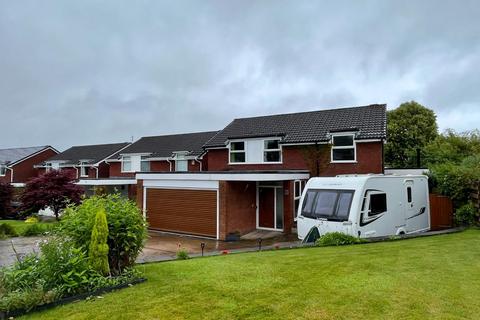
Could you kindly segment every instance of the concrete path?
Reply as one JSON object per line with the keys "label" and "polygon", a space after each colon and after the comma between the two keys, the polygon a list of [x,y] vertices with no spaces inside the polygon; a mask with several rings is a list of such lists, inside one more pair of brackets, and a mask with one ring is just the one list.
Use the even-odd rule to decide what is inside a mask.
{"label": "concrete path", "polygon": [[39,251],[38,243],[42,240],[42,237],[16,237],[4,240],[0,240],[0,266],[4,266],[13,264],[17,259],[17,254],[20,259],[27,254]]}

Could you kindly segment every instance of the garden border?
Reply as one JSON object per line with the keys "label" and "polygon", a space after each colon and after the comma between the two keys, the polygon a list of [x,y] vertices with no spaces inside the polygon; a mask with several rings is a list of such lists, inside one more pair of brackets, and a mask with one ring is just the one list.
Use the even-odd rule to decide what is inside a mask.
{"label": "garden border", "polygon": [[73,296],[63,298],[59,300],[49,303],[37,306],[29,310],[25,309],[19,309],[9,312],[0,311],[0,320],[4,320],[10,317],[18,317],[24,315],[28,313],[46,310],[55,307],[76,301],[80,301],[92,296],[97,296],[104,293],[108,293],[117,290],[126,288],[147,281],[147,278],[139,278],[122,284],[101,288],[92,292],[89,292]]}

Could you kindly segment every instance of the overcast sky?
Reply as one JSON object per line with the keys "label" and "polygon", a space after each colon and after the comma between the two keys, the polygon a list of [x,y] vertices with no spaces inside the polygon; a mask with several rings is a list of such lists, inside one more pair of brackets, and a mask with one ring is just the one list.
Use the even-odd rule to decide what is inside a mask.
{"label": "overcast sky", "polygon": [[440,129],[451,128],[461,131],[479,127],[480,113],[480,1],[246,1],[36,1],[0,0],[0,148],[50,144],[62,150],[73,145],[128,141],[142,136],[221,129],[234,118],[239,117],[381,103],[387,103],[390,110],[402,102],[415,100],[436,111]]}

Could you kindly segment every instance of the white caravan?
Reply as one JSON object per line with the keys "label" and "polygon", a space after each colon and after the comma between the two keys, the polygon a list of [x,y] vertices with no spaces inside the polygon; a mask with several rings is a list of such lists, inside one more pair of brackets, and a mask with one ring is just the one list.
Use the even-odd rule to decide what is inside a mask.
{"label": "white caravan", "polygon": [[313,178],[308,181],[302,195],[297,214],[297,227],[299,239],[303,240],[311,230],[315,233],[313,227],[317,228],[319,236],[329,232],[339,232],[362,238],[387,236],[405,234],[426,231],[430,229],[430,216],[428,178],[422,175],[343,175],[329,178]]}

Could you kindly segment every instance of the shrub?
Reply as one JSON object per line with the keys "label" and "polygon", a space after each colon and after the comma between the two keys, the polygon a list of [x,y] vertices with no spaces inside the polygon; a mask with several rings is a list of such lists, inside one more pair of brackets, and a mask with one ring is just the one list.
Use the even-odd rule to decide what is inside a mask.
{"label": "shrub", "polygon": [[318,239],[317,240],[315,244],[318,246],[335,246],[355,244],[365,242],[365,240],[349,235],[339,232],[330,232],[332,233],[327,233],[323,235]]}
{"label": "shrub", "polygon": [[463,205],[456,210],[454,215],[455,221],[457,225],[472,225],[478,222],[479,217],[478,212],[478,211],[473,204],[473,203],[470,202],[464,205]]}
{"label": "shrub", "polygon": [[31,236],[38,236],[43,235],[53,229],[54,225],[52,223],[51,225],[47,224],[34,223],[29,225],[23,230],[22,236],[28,237]]}
{"label": "shrub", "polygon": [[39,221],[38,217],[34,216],[32,216],[28,217],[25,221],[25,223],[38,223]]}
{"label": "shrub", "polygon": [[9,224],[5,223],[1,223],[3,224],[0,224],[0,237],[14,237],[18,236],[18,234],[14,227]]}
{"label": "shrub", "polygon": [[182,250],[177,251],[176,256],[177,259],[180,260],[185,260],[189,259],[189,255],[187,251],[182,249]]}
{"label": "shrub", "polygon": [[109,248],[107,244],[108,236],[108,228],[105,211],[104,209],[100,209],[97,213],[95,218],[95,222],[93,227],[89,249],[89,257],[90,263],[94,269],[98,272],[103,275],[107,275],[110,273],[108,261],[108,254]]}
{"label": "shrub", "polygon": [[91,239],[92,231],[95,220],[95,216],[99,209],[104,208],[106,213],[108,228],[108,239],[107,243],[109,248],[108,258],[111,273],[115,275],[121,274],[123,270],[133,265],[144,244],[147,234],[146,223],[140,210],[135,203],[118,195],[108,195],[104,196],[94,196],[84,200],[81,205],[75,206],[68,206],[60,223],[60,232],[72,239],[76,246],[87,252]]}

